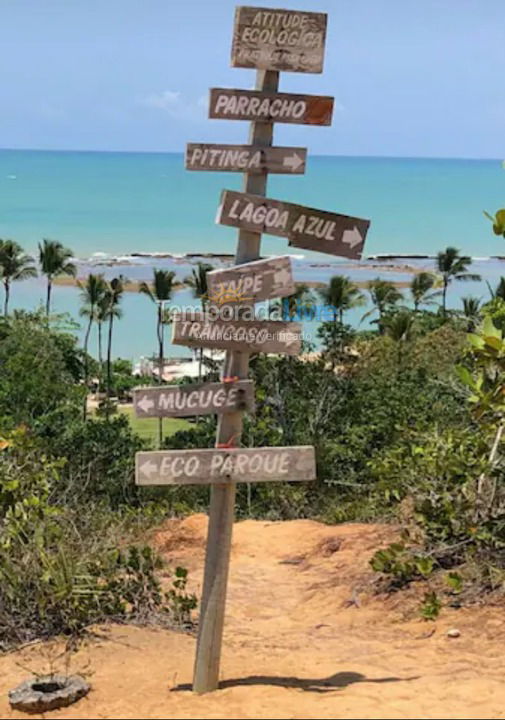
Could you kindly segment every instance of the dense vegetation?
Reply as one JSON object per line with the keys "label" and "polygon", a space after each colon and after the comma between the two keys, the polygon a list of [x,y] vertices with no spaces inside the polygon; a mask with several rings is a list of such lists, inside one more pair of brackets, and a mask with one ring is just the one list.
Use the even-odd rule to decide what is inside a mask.
{"label": "dense vegetation", "polygon": [[[245,420],[242,442],[245,447],[308,444],[316,446],[318,478],[314,483],[239,485],[237,515],[277,519],[314,516],[328,522],[382,520],[402,523],[402,540],[376,553],[371,562],[391,590],[425,577],[431,585],[422,612],[431,618],[444,600],[463,602],[482,590],[499,593],[505,579],[505,502],[501,442],[503,433],[505,349],[505,281],[501,282],[484,305],[468,297],[460,313],[446,308],[451,282],[476,277],[469,273],[470,260],[450,247],[438,257],[437,272],[415,275],[408,298],[391,283],[377,278],[368,287],[374,311],[373,330],[360,330],[345,324],[345,312],[364,303],[363,293],[348,278],[336,277],[319,294],[333,309],[333,319],[318,327],[321,350],[297,357],[253,356],[250,366],[256,389],[256,413]],[[134,433],[126,416],[116,413],[112,400],[137,383],[127,362],[88,356],[89,331],[107,318],[109,334],[119,311],[125,279],[107,282],[99,276],[89,276],[81,286],[87,330],[83,349],[78,347],[66,320],[50,316],[50,279],[58,272],[73,272],[67,253],[47,245],[48,307],[41,313],[10,312],[6,301],[0,330],[0,648],[41,635],[80,632],[87,624],[110,617],[120,620],[162,619],[187,625],[196,599],[185,591],[186,571],[177,568],[169,593],[162,591],[157,572],[160,558],[142,542],[149,527],[165,516],[207,508],[208,488],[194,486],[137,490],[133,483],[134,452],[150,444]],[[159,428],[161,443],[166,448],[213,447],[216,420],[203,417],[171,436]],[[163,305],[170,299],[174,276],[158,272],[142,290],[153,302],[158,317],[159,364],[163,363],[163,332],[170,318]],[[107,389],[107,399],[99,412],[88,412],[86,400],[93,377]],[[292,318],[300,301],[307,310],[316,296],[303,287],[282,308]],[[193,277],[194,292],[205,303],[205,272],[198,270]],[[201,359],[201,375],[217,380],[219,370]],[[5,267],[14,250],[0,241],[0,267]],[[33,265],[17,248],[21,275]]]}

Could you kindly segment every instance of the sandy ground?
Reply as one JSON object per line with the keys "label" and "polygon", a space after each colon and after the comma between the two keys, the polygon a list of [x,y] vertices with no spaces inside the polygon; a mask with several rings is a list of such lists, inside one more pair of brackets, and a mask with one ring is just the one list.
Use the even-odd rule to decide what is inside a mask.
{"label": "sandy ground", "polygon": [[[353,524],[330,527],[303,520],[279,523],[244,521],[235,527],[220,691],[204,696],[194,696],[189,689],[196,641],[192,636],[156,629],[114,626],[95,629],[98,637],[89,641],[72,660],[71,670],[87,673],[93,688],[89,696],[70,708],[52,713],[51,717],[60,718],[505,718],[504,650],[505,618],[502,608],[445,609],[434,624],[417,619],[418,590],[381,597],[372,592],[373,575],[367,563],[372,553],[395,535],[391,528]],[[168,521],[153,540],[170,562],[185,564],[190,570],[194,589],[200,589],[207,518],[197,514],[183,521]],[[8,709],[6,691],[27,677],[27,668],[41,672],[48,671],[47,648],[38,645],[0,658],[0,718],[25,717]],[[450,628],[460,629],[459,638],[447,637]]]}

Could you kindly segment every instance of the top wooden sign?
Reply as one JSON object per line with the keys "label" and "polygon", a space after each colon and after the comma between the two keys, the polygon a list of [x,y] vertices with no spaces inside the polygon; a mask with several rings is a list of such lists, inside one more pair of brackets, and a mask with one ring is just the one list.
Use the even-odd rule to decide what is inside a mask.
{"label": "top wooden sign", "polygon": [[242,6],[236,8],[231,61],[232,67],[253,68],[269,70],[315,73],[322,73],[327,20],[327,15],[322,13]]}

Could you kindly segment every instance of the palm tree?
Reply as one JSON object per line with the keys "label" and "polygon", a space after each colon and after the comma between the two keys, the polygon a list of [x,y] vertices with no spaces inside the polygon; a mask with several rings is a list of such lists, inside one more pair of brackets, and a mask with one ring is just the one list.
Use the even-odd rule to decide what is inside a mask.
{"label": "palm tree", "polygon": [[[97,318],[97,308],[105,296],[106,288],[106,283],[102,274],[95,275],[89,274],[84,284],[78,281],[78,285],[81,291],[80,294],[83,304],[80,310],[80,315],[88,318],[88,323],[85,335],[84,344],[84,366],[85,384],[86,390],[88,385],[88,348],[89,340],[92,324]],[[87,401],[85,401],[84,410],[84,419],[86,416]]]}
{"label": "palm tree", "polygon": [[67,275],[75,277],[76,273],[76,266],[70,262],[73,252],[69,249],[64,247],[60,242],[47,239],[43,239],[43,244],[39,243],[39,261],[42,273],[47,276],[46,314],[48,317],[50,310],[52,284],[54,277],[61,275]]}
{"label": "palm tree", "polygon": [[377,323],[381,334],[383,333],[383,318],[384,314],[391,310],[404,297],[392,282],[377,277],[368,283],[368,288],[374,307],[362,316],[362,321],[377,311],[378,315]]}
{"label": "palm tree", "polygon": [[348,276],[336,275],[330,279],[328,286],[317,291],[321,298],[325,303],[333,308],[334,322],[336,323],[338,317],[338,322],[343,325],[343,313],[355,307],[362,306],[366,303],[366,299],[364,295],[352,281]]}
{"label": "palm tree", "polygon": [[442,279],[442,314],[446,315],[446,299],[448,287],[452,280],[465,281],[481,281],[480,275],[466,272],[468,267],[473,261],[469,256],[461,256],[458,249],[451,247],[447,247],[445,251],[440,251],[437,256],[436,265]]}
{"label": "palm tree", "polygon": [[7,316],[9,303],[11,282],[37,276],[37,272],[33,264],[33,258],[26,254],[18,243],[8,239],[4,240],[0,239],[0,274],[4,287],[5,292],[4,307],[4,315]]}
{"label": "palm tree", "polygon": [[473,332],[475,329],[480,319],[481,315],[480,310],[481,300],[482,299],[470,296],[462,297],[463,309],[463,316],[468,320],[467,328],[468,332]]}
{"label": "palm tree", "polygon": [[[158,360],[159,378],[160,385],[163,380],[164,354],[164,324],[165,320],[164,307],[165,302],[169,301],[172,295],[175,276],[175,272],[154,269],[153,274],[153,281],[152,285],[142,282],[139,288],[139,292],[148,296],[152,302],[157,305],[157,334],[159,350]],[[159,447],[161,447],[163,431],[163,420],[160,416],[158,424],[158,432]]]}
{"label": "palm tree", "polygon": [[414,305],[414,310],[417,312],[421,304],[433,304],[435,296],[440,295],[440,291],[430,292],[434,287],[437,287],[438,278],[435,274],[428,272],[420,272],[414,276],[410,284],[410,290]]}
{"label": "palm tree", "polygon": [[502,300],[505,300],[505,277],[501,276],[498,284],[494,290],[493,289],[488,281],[486,281],[490,294],[492,299],[499,298]]}
{"label": "palm tree", "polygon": [[[184,279],[185,284],[192,288],[194,297],[199,298],[202,306],[204,313],[208,299],[208,289],[206,273],[214,269],[212,265],[202,262],[198,262],[196,269],[192,267],[192,275]],[[203,348],[199,348],[199,369],[198,373],[199,381],[201,381],[202,377],[203,354],[204,350]]]}
{"label": "palm tree", "polygon": [[415,314],[411,311],[407,309],[402,309],[384,318],[383,323],[385,334],[391,338],[397,344],[398,352],[398,361],[401,365],[403,346],[412,339],[415,328]]}
{"label": "palm tree", "polygon": [[312,291],[307,284],[297,283],[296,288],[294,293],[281,299],[274,300],[269,307],[269,315],[276,314],[281,316],[282,320],[292,320],[296,318],[300,320],[307,319],[312,319],[314,316],[314,296]]}
{"label": "palm tree", "polygon": [[120,304],[125,287],[128,281],[123,275],[119,276],[106,283],[106,285],[103,302],[103,315],[104,319],[109,321],[107,349],[106,370],[106,375],[107,379],[106,384],[107,399],[110,399],[111,393],[112,346],[113,327],[114,319],[119,319],[122,315]]}

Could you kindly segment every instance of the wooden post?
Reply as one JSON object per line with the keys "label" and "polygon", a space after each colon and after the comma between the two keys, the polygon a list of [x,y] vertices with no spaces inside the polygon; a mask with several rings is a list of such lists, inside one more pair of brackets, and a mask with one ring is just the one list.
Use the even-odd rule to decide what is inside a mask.
{"label": "wooden post", "polygon": [[[231,545],[236,491],[236,484],[212,484],[211,493],[203,588],[200,611],[199,629],[193,686],[194,692],[205,693],[217,689],[218,685]],[[216,446],[239,446],[242,429],[242,411],[220,415],[217,432]],[[239,230],[235,264],[250,262],[259,258],[261,233],[244,230]],[[227,350],[223,376],[247,379],[250,354]],[[266,147],[272,146],[273,134],[273,122],[252,122],[249,141],[251,145]],[[256,76],[256,90],[278,92],[279,71],[258,70]],[[245,173],[244,178],[244,192],[266,195],[267,173],[257,174]]]}

